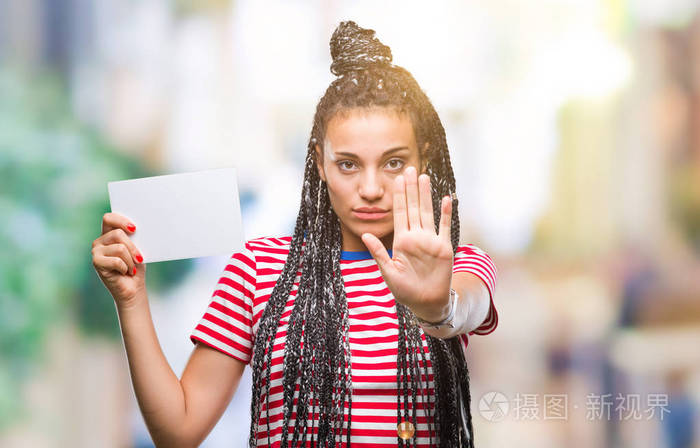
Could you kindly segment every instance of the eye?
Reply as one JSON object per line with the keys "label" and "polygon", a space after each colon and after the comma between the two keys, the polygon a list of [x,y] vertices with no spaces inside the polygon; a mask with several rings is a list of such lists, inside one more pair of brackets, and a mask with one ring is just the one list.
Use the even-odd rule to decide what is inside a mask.
{"label": "eye", "polygon": [[342,160],[337,163],[337,164],[341,170],[342,171],[347,171],[351,170],[355,163],[349,160]]}
{"label": "eye", "polygon": [[399,159],[392,159],[387,162],[387,167],[388,165],[390,169],[400,169],[404,166],[405,162],[403,160]]}

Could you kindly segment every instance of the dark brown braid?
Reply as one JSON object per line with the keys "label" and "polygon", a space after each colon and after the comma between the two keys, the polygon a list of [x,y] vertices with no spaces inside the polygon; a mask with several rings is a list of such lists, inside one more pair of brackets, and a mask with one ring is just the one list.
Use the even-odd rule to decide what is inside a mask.
{"label": "dark brown braid", "polygon": [[[267,426],[268,444],[271,438],[269,429],[270,381],[273,346],[281,342],[276,337],[281,318],[298,274],[298,287],[289,319],[283,358],[283,396],[282,447],[297,446],[310,441],[312,446],[336,446],[344,439],[349,447],[352,406],[352,382],[349,339],[348,309],[340,264],[342,236],[338,217],[331,206],[326,183],[318,175],[315,146],[322,147],[328,122],[335,115],[354,108],[389,107],[410,116],[419,148],[428,148],[420,155],[431,181],[436,232],[439,227],[441,198],[457,190],[444,130],[436,111],[428,98],[408,71],[392,64],[391,50],[374,37],[374,31],[361,28],[350,20],[340,24],[331,37],[332,73],[338,76],[329,86],[317,106],[307,151],[301,202],[287,260],[261,317],[255,339],[252,363],[253,389],[249,446],[256,446],[259,422]],[[430,444],[445,447],[473,447],[468,370],[459,337],[444,340],[425,335],[434,376],[435,394],[433,400],[428,393],[428,354],[424,351],[420,331],[409,308],[397,302],[398,330],[397,377],[397,424],[404,419],[416,423],[416,406],[423,405],[430,422]],[[453,200],[450,239],[455,253],[459,243],[459,221],[457,201]],[[415,434],[410,440],[396,439],[399,446],[416,446]],[[462,411],[465,417],[468,435],[463,428]],[[293,419],[293,431],[290,435],[287,428]],[[458,389],[463,398],[461,410]]]}

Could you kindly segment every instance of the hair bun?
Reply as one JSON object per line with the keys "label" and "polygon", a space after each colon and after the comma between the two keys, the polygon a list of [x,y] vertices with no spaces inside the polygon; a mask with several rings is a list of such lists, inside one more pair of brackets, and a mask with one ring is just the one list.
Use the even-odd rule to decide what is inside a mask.
{"label": "hair bun", "polygon": [[391,49],[376,38],[374,30],[359,27],[354,21],[343,21],[335,30],[330,41],[330,50],[333,61],[330,69],[333,74],[339,76],[353,70],[366,69],[376,65],[390,66],[392,59]]}

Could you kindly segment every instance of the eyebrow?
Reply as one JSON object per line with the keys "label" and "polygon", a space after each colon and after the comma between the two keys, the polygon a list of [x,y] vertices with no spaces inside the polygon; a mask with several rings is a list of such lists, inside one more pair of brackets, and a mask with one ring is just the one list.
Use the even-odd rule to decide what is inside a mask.
{"label": "eyebrow", "polygon": [[[404,150],[409,150],[410,148],[406,146],[399,146],[401,147],[397,147],[391,148],[385,151],[382,155],[382,157],[384,157],[390,154]],[[356,154],[349,152],[335,152],[336,156],[342,156],[349,157],[358,158],[357,154]]]}

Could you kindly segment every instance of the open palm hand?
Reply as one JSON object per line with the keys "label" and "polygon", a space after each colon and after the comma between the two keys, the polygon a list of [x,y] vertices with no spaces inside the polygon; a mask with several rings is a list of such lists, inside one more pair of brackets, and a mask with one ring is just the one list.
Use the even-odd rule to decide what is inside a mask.
{"label": "open palm hand", "polygon": [[449,290],[452,276],[453,250],[450,235],[452,204],[449,195],[442,199],[439,233],[435,231],[431,194],[430,177],[425,174],[418,176],[415,168],[409,165],[402,175],[397,176],[394,183],[393,200],[394,231],[392,247],[392,258],[380,240],[369,232],[362,235],[362,240],[374,258],[388,287],[394,296],[396,301],[407,306],[418,316],[428,320],[438,320],[445,315],[449,300]]}

